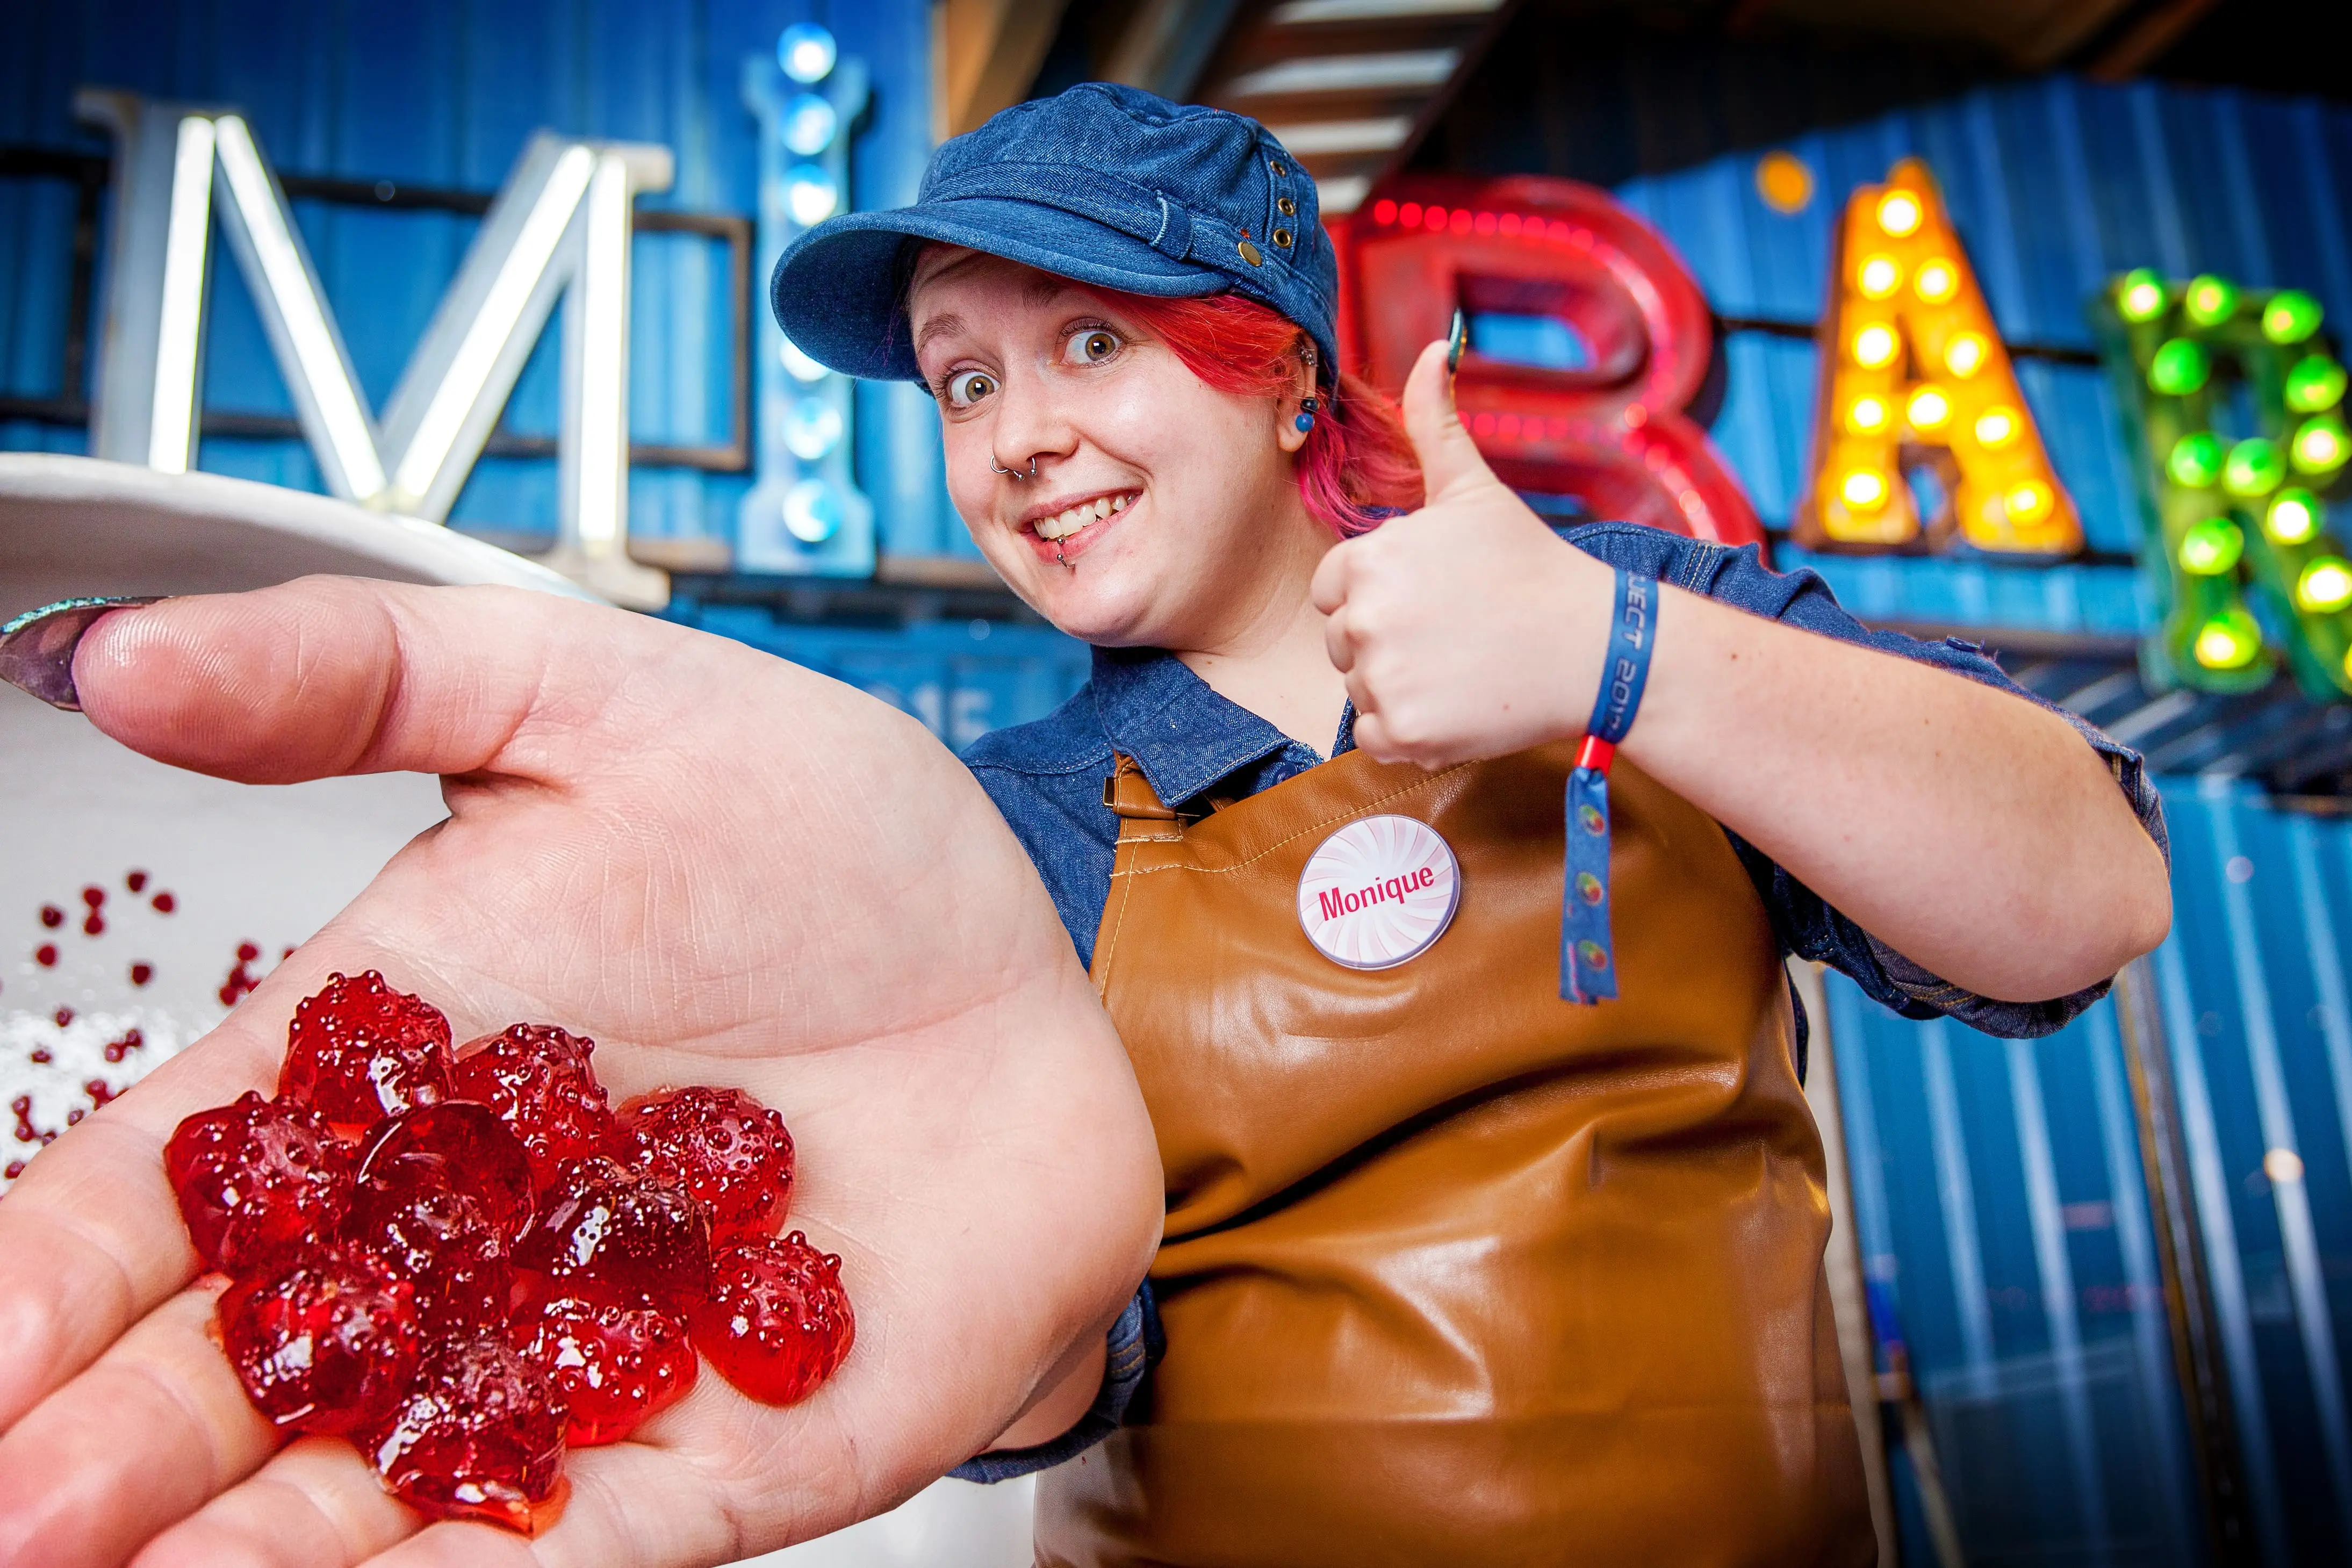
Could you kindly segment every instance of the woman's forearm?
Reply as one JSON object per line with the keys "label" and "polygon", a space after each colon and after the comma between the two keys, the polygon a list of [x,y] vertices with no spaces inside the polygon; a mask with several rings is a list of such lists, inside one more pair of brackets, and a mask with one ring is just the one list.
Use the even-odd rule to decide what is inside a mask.
{"label": "woman's forearm", "polygon": [[1780,625],[1668,588],[1647,693],[1622,751],[1641,767],[1739,834],[1881,942],[1952,984],[1996,1000],[2040,1002],[2103,980],[2162,939],[2171,914],[2164,859],[2095,751],[2062,718],[2017,697],[1943,670]]}

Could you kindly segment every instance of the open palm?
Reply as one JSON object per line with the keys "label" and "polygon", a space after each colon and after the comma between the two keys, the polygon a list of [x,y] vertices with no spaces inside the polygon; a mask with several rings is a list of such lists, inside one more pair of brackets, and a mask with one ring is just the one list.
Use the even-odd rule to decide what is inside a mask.
{"label": "open palm", "polygon": [[[894,1504],[992,1439],[1048,1381],[1057,1362],[1115,1317],[1157,1241],[1160,1180],[1148,1122],[1124,1057],[1030,867],[981,791],[919,725],[850,689],[725,641],[612,611],[497,588],[424,589],[316,578],[256,594],[179,600],[108,616],[84,639],[75,668],[86,711],[106,733],[160,760],[256,784],[401,769],[442,773],[451,817],[416,839],[214,1032],[47,1150],[0,1205],[0,1566],[145,1563],[712,1563],[824,1532]],[[205,1332],[212,1305],[161,1170],[161,1144],[184,1115],[274,1085],[292,1005],[331,971],[374,967],[444,1008],[461,1040],[527,1019],[593,1036],[598,1072],[616,1098],[688,1081],[741,1085],[787,1116],[801,1155],[793,1225],[843,1258],[859,1332],[841,1373],[798,1407],[761,1406],[712,1374],[625,1442],[571,1455],[572,1500],[558,1523],[530,1542],[478,1523],[431,1524],[384,1494],[348,1443],[310,1438],[281,1448]]]}

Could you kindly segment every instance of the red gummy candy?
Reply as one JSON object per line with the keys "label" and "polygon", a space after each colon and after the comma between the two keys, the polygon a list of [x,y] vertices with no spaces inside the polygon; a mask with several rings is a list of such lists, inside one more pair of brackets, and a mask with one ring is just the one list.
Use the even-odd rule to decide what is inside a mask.
{"label": "red gummy candy", "polygon": [[414,1289],[417,1320],[426,1331],[439,1337],[504,1320],[514,1280],[507,1235],[472,1195],[405,1167],[390,1179],[364,1180],[355,1189],[342,1231],[349,1244],[380,1261]]}
{"label": "red gummy candy", "polygon": [[181,1122],[165,1147],[164,1166],[195,1248],[208,1266],[245,1274],[331,1227],[349,1194],[352,1179],[350,1150],[333,1137],[326,1122],[307,1107],[286,1100],[268,1100],[250,1090],[233,1104],[195,1113]]}
{"label": "red gummy candy", "polygon": [[448,1048],[452,1034],[445,1016],[420,998],[391,989],[378,971],[370,970],[354,978],[334,973],[322,990],[299,1004],[289,1032],[289,1049],[280,1075],[278,1092],[308,1102],[337,1127],[365,1127],[403,1110],[450,1098]]}
{"label": "red gummy candy", "polygon": [[603,1284],[630,1300],[676,1301],[701,1297],[709,1280],[710,1246],[708,1215],[685,1188],[601,1155],[561,1164],[537,1222],[517,1248],[516,1262],[566,1283]]}
{"label": "red gummy candy", "polygon": [[658,1309],[623,1303],[603,1293],[559,1288],[518,1313],[508,1332],[510,1344],[551,1374],[568,1403],[567,1443],[575,1447],[618,1442],[647,1418],[682,1398],[696,1380],[699,1365],[684,1319]]}
{"label": "red gummy candy", "polygon": [[420,1339],[413,1292],[381,1263],[361,1253],[319,1252],[274,1277],[235,1285],[218,1303],[224,1348],[255,1408],[278,1426],[314,1433],[346,1434],[383,1418],[399,1404],[418,1364]]}
{"label": "red gummy candy", "polygon": [[480,1102],[450,1100],[401,1111],[381,1122],[364,1142],[357,1173],[362,1183],[443,1184],[472,1198],[507,1239],[519,1238],[528,1227],[536,1209],[530,1169],[522,1144],[494,1110]]}
{"label": "red gummy candy", "polygon": [[693,1342],[730,1383],[756,1400],[780,1405],[799,1402],[833,1373],[848,1353],[855,1337],[854,1315],[840,1277],[840,1258],[817,1252],[797,1230],[783,1238],[740,1244],[724,1248],[714,1258],[710,1295],[689,1310]]}
{"label": "red gummy candy", "polygon": [[405,1400],[362,1436],[361,1445],[387,1490],[434,1519],[480,1518],[530,1535],[560,1500],[565,1414],[562,1393],[544,1371],[493,1335],[446,1341],[426,1354]]}
{"label": "red gummy candy", "polygon": [[697,1086],[635,1101],[623,1109],[622,1126],[635,1162],[643,1168],[687,1186],[709,1209],[715,1243],[772,1236],[788,1208],[794,1178],[793,1143],[782,1118],[741,1089]]}
{"label": "red gummy candy", "polygon": [[535,1181],[542,1187],[551,1182],[561,1163],[607,1152],[616,1126],[604,1089],[596,1081],[590,1060],[594,1042],[551,1026],[518,1024],[499,1035],[470,1044],[453,1067],[452,1080],[457,1096],[488,1104],[506,1121],[522,1142]]}

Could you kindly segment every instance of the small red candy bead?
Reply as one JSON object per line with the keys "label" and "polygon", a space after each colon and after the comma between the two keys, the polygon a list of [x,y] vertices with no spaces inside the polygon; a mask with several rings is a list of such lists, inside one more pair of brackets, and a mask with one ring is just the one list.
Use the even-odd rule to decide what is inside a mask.
{"label": "small red candy bead", "polygon": [[304,1105],[249,1091],[231,1105],[198,1112],[182,1121],[165,1147],[164,1165],[195,1248],[207,1265],[242,1275],[268,1264],[305,1241],[331,1231],[350,1193],[352,1178],[351,1151],[333,1137],[326,1122]]}
{"label": "small red candy bead", "polygon": [[540,1218],[516,1249],[517,1263],[566,1283],[604,1286],[625,1300],[677,1302],[701,1297],[709,1282],[710,1244],[708,1215],[687,1189],[602,1155],[562,1163],[544,1197]]}
{"label": "small red candy bead", "polygon": [[499,1035],[471,1043],[456,1061],[451,1076],[456,1096],[488,1104],[520,1137],[536,1183],[543,1187],[552,1181],[561,1163],[608,1152],[616,1125],[604,1091],[596,1081],[590,1060],[594,1042],[551,1026],[518,1023]]}
{"label": "small red candy bead", "polygon": [[362,1142],[358,1174],[362,1183],[444,1184],[473,1198],[506,1238],[517,1238],[528,1228],[535,1210],[532,1179],[524,1148],[504,1121],[488,1106],[469,1100],[451,1100],[409,1109],[382,1121]]}
{"label": "small red candy bead", "polygon": [[356,1185],[341,1230],[350,1246],[379,1260],[414,1289],[418,1321],[426,1332],[438,1337],[503,1321],[515,1282],[507,1236],[474,1197],[424,1173],[405,1169],[388,1180],[366,1180]]}
{"label": "small red candy bead", "polygon": [[311,1254],[274,1277],[236,1284],[221,1300],[218,1308],[223,1346],[254,1407],[278,1427],[323,1434],[349,1433],[385,1416],[403,1397],[418,1363],[421,1337],[411,1288],[373,1258],[359,1253],[322,1251]]}
{"label": "small red candy bead", "polygon": [[655,1414],[677,1401],[691,1388],[700,1366],[683,1318],[656,1308],[627,1304],[600,1291],[558,1288],[518,1311],[509,1329],[509,1343],[548,1373],[562,1393],[568,1408],[566,1443],[578,1447],[617,1442]]}
{"label": "small red candy bead", "polygon": [[443,1519],[479,1518],[530,1534],[560,1500],[565,1416],[562,1393],[546,1373],[492,1332],[445,1341],[427,1352],[404,1401],[360,1436],[361,1446],[387,1489],[427,1516]]}
{"label": "small red candy bead", "polygon": [[840,1277],[840,1258],[813,1248],[797,1230],[783,1238],[738,1244],[720,1250],[714,1258],[710,1295],[689,1310],[694,1343],[727,1381],[757,1401],[780,1405],[797,1403],[830,1376],[847,1355],[855,1337],[854,1315]]}
{"label": "small red candy bead", "polygon": [[635,1164],[688,1187],[709,1212],[715,1243],[772,1236],[788,1209],[794,1178],[794,1146],[782,1118],[740,1089],[696,1086],[632,1102],[622,1110],[622,1128]]}
{"label": "small red candy bead", "polygon": [[322,990],[299,1004],[289,1032],[289,1047],[278,1086],[280,1094],[307,1101],[339,1128],[365,1128],[397,1111],[450,1098],[448,1050],[451,1034],[446,1016],[421,998],[392,989],[378,971],[370,970],[354,978],[334,973]]}

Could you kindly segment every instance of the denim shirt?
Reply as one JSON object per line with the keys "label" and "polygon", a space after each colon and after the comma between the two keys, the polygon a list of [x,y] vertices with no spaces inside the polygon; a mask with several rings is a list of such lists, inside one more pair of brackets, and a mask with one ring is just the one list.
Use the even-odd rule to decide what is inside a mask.
{"label": "denim shirt", "polygon": [[[1249,796],[1318,765],[1324,758],[1213,690],[1174,656],[1160,650],[1096,649],[1090,681],[1046,719],[985,735],[964,756],[1036,866],[1083,963],[1088,964],[1109,885],[1118,820],[1102,803],[1116,753],[1131,756],[1161,800],[1190,813]],[[1734,549],[1634,524],[1610,521],[1562,530],[1563,539],[1594,557],[1758,616],[1955,672],[2060,712],[2100,755],[2151,838],[2169,855],[2159,800],[2137,753],[2011,681],[1976,646],[1954,639],[1933,643],[1866,627],[1838,605],[1823,579],[1809,569],[1783,574],[1764,565],[1755,545]],[[2029,1037],[2053,1033],[2106,994],[2110,981],[2047,1002],[2018,1003],[1987,999],[1944,981],[1881,942],[1762,853],[1725,830],[1755,884],[1783,952],[1834,966],[1879,1003],[1909,1018],[1954,1017],[1992,1036]],[[968,1479],[996,1480],[1059,1463],[1108,1435],[1156,1354],[1159,1327],[1147,1284],[1111,1334],[1111,1365],[1093,1410],[1066,1436],[1040,1447],[985,1455],[957,1470]],[[1333,755],[1352,749],[1352,710],[1343,714]],[[1796,1010],[1798,1068],[1802,1074],[1807,1027],[1801,1005]],[[1669,610],[1659,635],[1675,635]]]}

